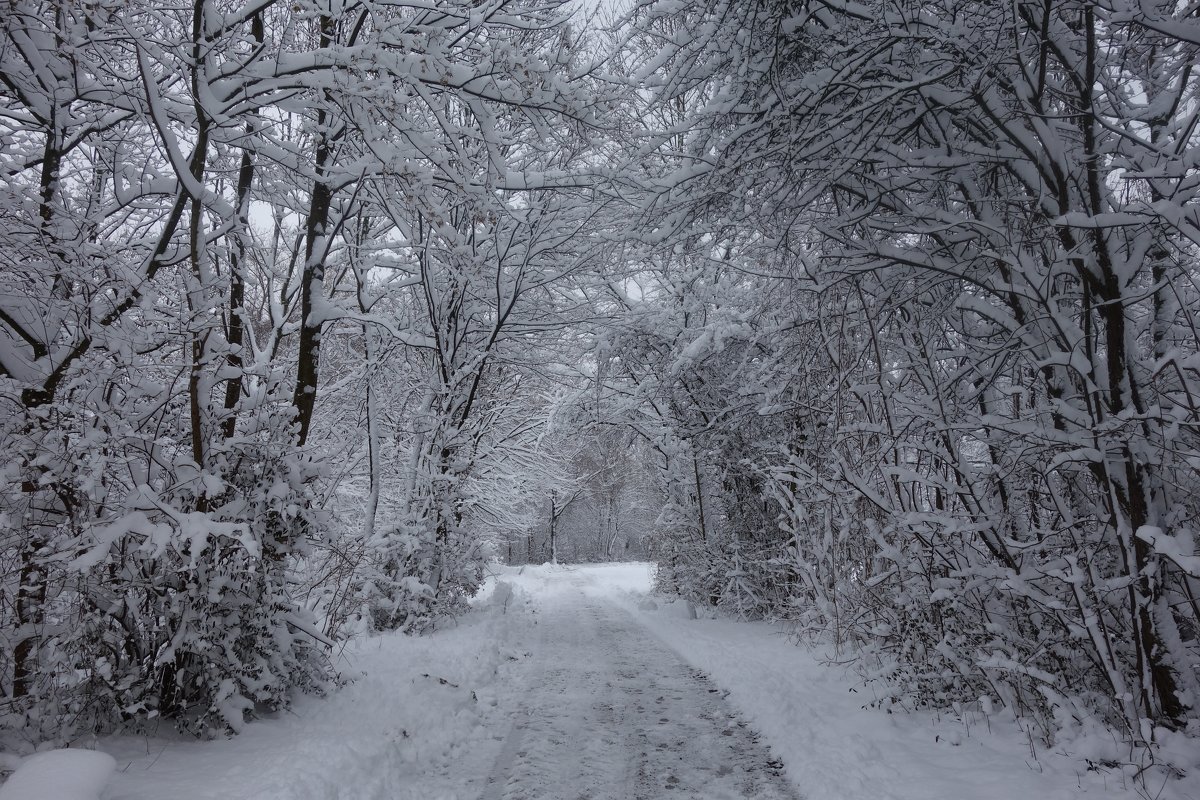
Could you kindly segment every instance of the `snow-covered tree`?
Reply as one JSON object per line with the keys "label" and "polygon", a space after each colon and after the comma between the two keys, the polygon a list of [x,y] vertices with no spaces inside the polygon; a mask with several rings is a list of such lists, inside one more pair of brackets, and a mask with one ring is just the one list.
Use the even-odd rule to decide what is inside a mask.
{"label": "snow-covered tree", "polygon": [[[758,351],[722,366],[715,404],[693,391],[709,418],[705,438],[755,438],[726,452],[709,448],[732,510],[762,509],[758,518],[731,518],[740,551],[753,536],[774,540],[761,563],[788,567],[747,581],[744,554],[734,572],[760,596],[784,583],[780,613],[803,613],[879,662],[904,700],[936,705],[990,694],[1015,711],[1061,721],[1097,713],[1138,741],[1152,741],[1155,727],[1180,728],[1194,715],[1197,616],[1191,536],[1194,407],[1190,363],[1198,345],[1187,316],[1194,307],[1195,191],[1188,160],[1195,151],[1195,22],[1174,4],[1076,3],[782,4],[746,5],[650,3],[633,12],[643,36],[666,45],[643,69],[664,109],[688,108],[688,121],[662,130],[659,141],[678,141],[677,167],[658,178],[647,212],[662,225],[670,251],[741,272],[750,290],[710,299],[690,288],[673,294],[746,321],[736,337]],[[665,364],[705,351],[690,335],[663,344]],[[756,421],[730,397],[764,397]],[[704,34],[667,37],[677,26]]]}
{"label": "snow-covered tree", "polygon": [[[322,650],[330,643],[309,612],[347,614],[339,596],[362,584],[389,526],[414,518],[442,539],[450,536],[463,501],[456,488],[497,422],[499,390],[517,375],[499,352],[504,325],[558,320],[557,287],[586,260],[572,241],[586,221],[579,182],[567,179],[585,145],[594,93],[570,64],[569,10],[557,3],[266,3],[247,5],[206,0],[171,9],[140,3],[67,5],[32,1],[9,4],[0,41],[0,203],[0,404],[0,441],[10,454],[0,487],[4,690],[14,699],[14,721],[37,736],[61,737],[165,714],[197,732],[237,729],[256,705],[280,706],[295,688],[319,688],[328,673]],[[399,501],[384,492],[384,427],[406,431],[422,486]],[[357,454],[367,451],[368,524],[338,499],[358,484]],[[415,418],[389,427],[381,397],[409,400]],[[344,410],[350,386],[365,390],[361,428]],[[353,518],[363,526],[345,541],[336,526]]]}

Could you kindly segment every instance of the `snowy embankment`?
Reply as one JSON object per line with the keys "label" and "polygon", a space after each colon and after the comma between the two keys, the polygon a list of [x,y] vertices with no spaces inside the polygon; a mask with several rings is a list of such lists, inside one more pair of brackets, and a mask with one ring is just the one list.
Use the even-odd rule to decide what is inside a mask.
{"label": "snowy embankment", "polygon": [[[589,688],[568,685],[581,677],[563,630],[572,630],[571,614],[582,613],[580,631],[595,626],[599,608],[614,650],[626,661],[622,682],[637,680],[636,659],[662,661],[655,638],[703,673],[771,749],[799,793],[810,800],[1048,800],[1139,796],[1138,787],[1115,768],[1090,771],[1081,759],[1035,747],[1015,723],[977,713],[961,720],[926,713],[894,714],[863,708],[872,695],[852,674],[793,644],[775,626],[716,619],[690,619],[685,605],[649,598],[651,567],[637,564],[500,569],[476,601],[476,612],[427,637],[384,636],[355,644],[337,657],[350,683],[324,698],[301,698],[291,711],[253,723],[235,739],[201,742],[174,736],[104,738],[94,744],[117,761],[101,800],[418,800],[472,800],[502,796],[502,787],[533,781],[539,753],[518,753],[529,763],[512,764],[523,734],[525,750],[537,747],[539,730],[582,729],[596,720],[533,720],[534,708],[558,709],[558,716],[574,714],[566,700],[582,701],[582,716],[613,717],[618,707],[589,712]],[[35,797],[16,790],[22,774],[37,787],[36,763],[61,758],[59,773],[78,776],[78,797],[92,799],[104,781],[104,755],[70,765],[77,754],[32,758],[0,792],[0,799]],[[545,767],[561,781],[528,800],[577,796],[571,759],[543,752],[559,762]],[[1200,781],[1193,776],[1148,791],[1164,800],[1200,799]],[[577,737],[581,751],[595,750],[603,730]],[[697,714],[675,710],[680,722]],[[593,751],[592,766],[605,762]]]}
{"label": "snowy embankment", "polygon": [[229,739],[204,742],[176,737],[115,737],[97,744],[116,758],[117,771],[103,800],[454,800],[477,797],[500,743],[492,734],[497,710],[485,700],[485,688],[496,684],[499,666],[517,657],[506,649],[511,635],[507,621],[517,619],[483,602],[479,611],[428,637],[384,636],[353,644],[337,657],[342,675],[351,681],[325,698],[301,697],[289,711],[246,726],[244,733]]}
{"label": "snowy embankment", "polygon": [[96,800],[108,782],[115,766],[115,760],[108,753],[83,749],[62,749],[33,754],[12,764],[17,769],[0,788],[0,800]]}

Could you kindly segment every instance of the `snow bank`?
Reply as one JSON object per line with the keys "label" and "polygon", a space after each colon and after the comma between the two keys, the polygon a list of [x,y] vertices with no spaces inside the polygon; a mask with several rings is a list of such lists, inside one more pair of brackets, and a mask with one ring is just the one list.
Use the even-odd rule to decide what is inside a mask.
{"label": "snow bank", "polygon": [[113,800],[436,800],[468,800],[479,797],[501,741],[494,736],[496,709],[492,697],[498,666],[523,656],[506,645],[513,624],[522,624],[519,596],[509,596],[505,605],[502,589],[495,604],[482,603],[480,609],[427,636],[386,635],[353,643],[338,659],[338,667],[350,683],[326,697],[301,697],[290,710],[252,723],[237,737],[204,742],[175,736],[166,727],[155,737],[115,737],[101,741],[100,746],[115,756],[120,767],[110,791]]}
{"label": "snow bank", "polygon": [[110,754],[96,751],[68,749],[42,752],[23,758],[16,770],[0,788],[0,800],[98,800],[115,769],[115,760]]}

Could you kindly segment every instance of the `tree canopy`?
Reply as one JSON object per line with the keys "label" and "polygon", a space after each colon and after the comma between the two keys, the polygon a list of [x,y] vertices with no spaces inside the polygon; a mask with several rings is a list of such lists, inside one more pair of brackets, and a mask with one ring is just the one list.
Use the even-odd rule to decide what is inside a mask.
{"label": "tree canopy", "polygon": [[1195,731],[1200,693],[1200,563],[1193,526],[1200,511],[1200,293],[1197,289],[1200,21],[1185,3],[1119,0],[638,2],[612,19],[559,0],[372,2],[198,0],[173,8],[142,2],[12,0],[0,43],[0,446],[0,685],[9,702],[2,723],[32,740],[63,740],[165,717],[198,734],[236,731],[259,710],[329,686],[336,640],[393,629],[417,633],[464,609],[492,558],[523,561],[654,558],[661,589],[747,617],[791,620],[803,634],[828,638],[883,688],[880,703],[951,708],[985,700],[1039,725],[1044,739],[1099,723],[1150,749],[1168,731]]}

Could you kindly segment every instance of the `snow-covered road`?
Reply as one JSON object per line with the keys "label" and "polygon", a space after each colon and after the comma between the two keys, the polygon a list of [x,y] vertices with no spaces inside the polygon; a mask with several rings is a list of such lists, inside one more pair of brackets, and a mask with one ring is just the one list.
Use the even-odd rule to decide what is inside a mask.
{"label": "snow-covered road", "polygon": [[536,624],[511,645],[530,655],[511,666],[512,677],[501,703],[514,709],[513,721],[489,778],[485,800],[552,798],[556,800],[623,800],[674,797],[720,800],[739,798],[778,800],[795,797],[782,776],[782,768],[708,680],[645,631],[631,615],[602,594],[587,593],[592,575],[564,573],[554,602],[535,609]]}
{"label": "snow-covered road", "polygon": [[[161,730],[150,736],[108,737],[89,744],[115,757],[117,771],[101,800],[722,800],[729,798],[835,800],[1068,800],[1143,797],[1145,790],[1120,769],[1088,766],[1081,754],[1048,749],[1011,718],[979,711],[891,713],[868,707],[876,687],[829,663],[820,651],[796,646],[777,625],[690,616],[685,603],[649,598],[653,567],[644,564],[499,568],[469,614],[424,637],[389,635],[360,640],[338,658],[348,684],[324,697],[300,697],[292,709],[254,722],[238,737],[201,743]],[[1200,780],[1191,777],[1151,791],[1162,800],[1194,800],[1200,796]],[[1080,739],[1072,748],[1094,746]]]}
{"label": "snow-covered road", "polygon": [[540,568],[502,573],[477,601],[478,611],[427,637],[386,636],[363,642],[345,658],[344,673],[354,681],[326,698],[301,698],[292,711],[249,725],[244,733],[227,741],[195,742],[163,733],[156,737],[114,737],[97,744],[117,759],[118,770],[104,800],[201,800],[623,800],[665,798],[784,800],[798,798],[783,775],[783,768],[711,682],[645,629],[629,608],[630,592],[646,592],[650,574],[647,564],[608,568]]}

